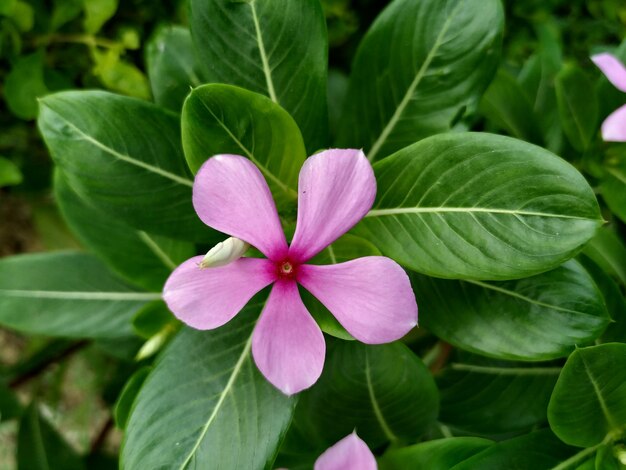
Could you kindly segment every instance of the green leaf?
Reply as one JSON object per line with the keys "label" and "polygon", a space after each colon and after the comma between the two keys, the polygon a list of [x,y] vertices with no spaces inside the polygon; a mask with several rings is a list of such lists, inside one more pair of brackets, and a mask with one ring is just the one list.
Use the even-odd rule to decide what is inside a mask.
{"label": "green leaf", "polygon": [[6,386],[0,381],[0,422],[6,422],[6,421],[20,416],[23,412],[22,407],[16,395]]}
{"label": "green leaf", "polygon": [[406,148],[374,165],[378,186],[377,198],[373,208],[355,229],[355,233],[371,241],[386,255],[413,270],[437,277],[498,280],[524,277],[553,268],[575,255],[593,235],[602,222],[597,202],[592,189],[581,174],[571,165],[542,148],[509,137],[477,133],[451,133],[431,137]]}
{"label": "green leaf", "polygon": [[44,56],[43,51],[39,51],[32,54],[20,57],[15,63],[8,74],[5,79],[3,93],[9,109],[13,113],[21,119],[30,120],[37,117],[37,99],[46,95],[49,91],[44,81]]}
{"label": "green leaf", "polygon": [[0,324],[25,333],[52,336],[95,338],[112,338],[132,335],[131,318],[140,307],[149,301],[159,298],[161,294],[140,292],[133,290],[112,276],[98,260],[90,255],[73,252],[54,252],[13,256],[0,260]]}
{"label": "green leaf", "polygon": [[121,429],[124,430],[127,424],[130,414],[132,406],[144,382],[151,370],[151,367],[146,366],[139,369],[129,378],[116,401],[113,414],[116,426]]}
{"label": "green leaf", "polygon": [[607,227],[598,230],[596,234],[585,247],[583,253],[588,256],[606,272],[614,277],[626,286],[626,247],[617,234],[611,228]]}
{"label": "green leaf", "polygon": [[191,198],[193,182],[186,166],[180,143],[179,123],[176,115],[143,101],[98,91],[71,91],[51,95],[42,100],[41,112],[38,122],[40,130],[55,162],[63,172],[70,186],[88,203],[105,213],[143,231],[176,238],[209,242],[215,234],[200,221],[193,208]]}
{"label": "green leaf", "polygon": [[180,112],[186,96],[190,93],[191,89],[202,84],[201,74],[189,30],[180,26],[161,26],[155,33],[148,43],[146,50],[146,62],[153,96],[156,103],[173,111]]}
{"label": "green leaf", "polygon": [[344,437],[356,428],[360,436],[372,449],[386,442],[394,442],[400,439],[416,439],[427,431],[437,417],[439,397],[434,380],[419,358],[403,344],[365,345],[358,342],[337,340],[329,349],[323,373],[318,383],[302,395],[295,419],[307,427],[313,439],[327,446]]}
{"label": "green leaf", "polygon": [[51,19],[51,29],[54,31],[60,28],[61,26],[77,17],[83,9],[84,0],[53,0],[53,7]]}
{"label": "green leaf", "polygon": [[626,344],[618,343],[609,343],[601,345],[578,349],[571,354],[561,372],[548,407],[548,417],[551,428],[558,437],[568,444],[583,447],[590,447],[601,443],[607,438],[617,439],[622,436],[626,427]]}
{"label": "green leaf", "polygon": [[1,157],[0,158],[0,187],[15,185],[21,184],[23,178],[22,174],[19,169],[11,160]]}
{"label": "green leaf", "polygon": [[447,0],[444,5],[440,0],[395,0],[379,16],[362,41],[356,55],[337,139],[339,147],[364,147],[370,161],[377,160],[425,137],[447,131],[468,107],[474,107],[495,73],[499,60],[499,52],[504,19],[501,2],[497,0]]}
{"label": "green leaf", "polygon": [[133,318],[132,322],[135,332],[140,336],[146,339],[150,338],[162,331],[165,327],[174,323],[177,321],[163,301],[154,301],[146,305],[137,312]]}
{"label": "green leaf", "polygon": [[[554,469],[574,453],[575,449],[565,445],[554,436],[550,430],[544,429],[525,435],[497,443],[492,446],[459,464],[454,466],[451,470],[497,470],[508,469],[523,470]],[[558,467],[562,469],[571,467]]]}
{"label": "green leaf", "polygon": [[297,198],[297,183],[299,171],[306,157],[306,151],[297,125],[287,112],[264,96],[236,87],[220,84],[210,84],[195,88],[185,101],[182,114],[182,131],[185,156],[192,171],[196,172],[209,157],[216,154],[233,154],[245,156],[255,163],[263,174],[278,201]]}
{"label": "green leaf", "polygon": [[489,120],[512,136],[537,144],[542,145],[543,139],[537,117],[534,112],[532,104],[525,91],[513,76],[504,69],[500,69],[484,94],[480,103],[480,110]]}
{"label": "green leaf", "polygon": [[32,403],[28,408],[22,418],[18,434],[17,451],[18,470],[49,470],[53,469],[74,470],[80,470],[84,468],[80,458],[51,425],[39,414],[36,404]]}
{"label": "green leaf", "polygon": [[530,430],[534,426],[540,425],[546,421],[546,409],[555,383],[561,368],[548,365],[530,365],[523,363],[483,360],[477,358],[470,361],[452,362],[437,379],[441,397],[441,409],[439,419],[449,427],[462,432],[490,436]]}
{"label": "green leaf", "polygon": [[610,320],[602,296],[590,275],[575,261],[569,261],[557,269],[528,278],[503,282],[461,281],[442,280],[414,274],[412,278],[414,290],[420,306],[420,320],[422,325],[444,340],[462,349],[496,358],[512,360],[547,360],[567,356],[573,349],[575,345],[594,340],[603,332]]}
{"label": "green leaf", "polygon": [[160,468],[200,468],[204,469],[227,468],[255,469],[269,467],[273,461],[283,436],[290,423],[296,399],[284,396],[263,377],[254,364],[250,352],[252,330],[263,304],[257,296],[237,317],[221,328],[210,331],[183,329],[163,353],[139,393],[127,425],[121,463],[121,469]]}
{"label": "green leaf", "polygon": [[379,470],[398,470],[417,469],[440,470],[448,470],[460,463],[491,446],[493,442],[489,440],[475,437],[456,437],[429,441],[398,449],[392,449],[386,452],[379,461]]}
{"label": "green leaf", "polygon": [[327,38],[325,20],[319,0],[304,0],[297,2],[287,0],[234,2],[230,0],[190,0],[191,32],[201,65],[208,82],[232,84],[265,95],[288,111],[294,118],[302,132],[309,154],[327,145],[328,119],[326,96],[327,62]]}
{"label": "green leaf", "polygon": [[85,13],[84,28],[87,33],[97,33],[101,28],[116,12],[118,5],[118,0],[87,0],[83,2]]}
{"label": "green leaf", "polygon": [[605,167],[606,171],[600,183],[600,193],[611,211],[620,219],[626,223],[626,156],[622,156],[620,160]]}
{"label": "green leaf", "polygon": [[558,107],[562,126],[565,133],[573,147],[577,150],[582,151],[586,150],[596,133],[598,117],[598,101],[591,81],[579,67],[571,65],[563,68],[556,76],[555,85]]}
{"label": "green leaf", "polygon": [[54,178],[55,199],[67,223],[82,243],[102,259],[114,272],[133,284],[148,290],[161,291],[165,280],[178,265],[195,254],[194,246],[190,243],[165,238],[137,230],[106,215],[81,199],[69,186],[61,172],[56,170]]}
{"label": "green leaf", "polygon": [[144,99],[150,99],[150,86],[147,78],[140,69],[130,62],[125,61],[121,58],[119,49],[108,49],[102,52],[94,47],[91,51],[94,63],[93,73],[102,83],[107,89],[126,95]]}

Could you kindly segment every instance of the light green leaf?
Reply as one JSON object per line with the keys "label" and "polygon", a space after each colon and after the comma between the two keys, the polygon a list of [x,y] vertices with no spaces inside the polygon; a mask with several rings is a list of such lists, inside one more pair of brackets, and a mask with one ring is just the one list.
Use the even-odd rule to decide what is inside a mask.
{"label": "light green leaf", "polygon": [[66,221],[81,242],[102,259],[114,272],[133,284],[149,290],[160,291],[166,279],[177,266],[187,259],[195,255],[195,250],[193,244],[149,234],[135,229],[107,215],[85,202],[69,186],[61,172],[56,170],[54,180],[55,199]]}
{"label": "light green leaf", "polygon": [[348,92],[337,138],[339,147],[364,148],[370,161],[377,160],[425,137],[447,131],[468,107],[475,107],[480,96],[490,82],[497,68],[504,19],[501,2],[497,0],[395,0],[382,12],[361,42],[354,61]]}
{"label": "light green leaf", "polygon": [[575,346],[595,339],[603,332],[610,320],[602,296],[590,275],[575,261],[569,261],[557,269],[531,277],[518,280],[501,282],[463,281],[447,281],[414,274],[412,278],[413,287],[420,306],[420,323],[439,337],[456,346],[469,351],[496,358],[512,360],[546,360],[567,356]]}
{"label": "light green leaf", "polygon": [[190,32],[187,28],[179,26],[163,26],[157,30],[147,45],[146,52],[147,67],[153,96],[156,103],[173,111],[180,112],[185,98],[190,92],[193,87],[197,87],[203,83]]}
{"label": "light green leaf", "polygon": [[17,166],[11,160],[1,157],[0,158],[0,187],[6,186],[17,185],[21,183],[23,179],[22,174]]}
{"label": "light green leaf", "polygon": [[43,100],[38,125],[55,162],[62,171],[71,188],[93,207],[140,230],[173,238],[210,242],[215,240],[214,233],[200,221],[192,206],[191,196],[193,183],[185,162],[180,143],[179,123],[176,115],[143,101],[98,91],[71,91],[50,95]]}
{"label": "light green leaf", "polygon": [[126,61],[120,57],[120,50],[116,49],[109,49],[104,51],[100,51],[92,47],[91,52],[94,62],[93,73],[107,89],[129,96],[145,99],[150,99],[150,86],[147,78],[140,69],[130,62]]}
{"label": "light green leaf", "polygon": [[301,135],[296,124],[286,111],[264,96],[236,87],[220,84],[210,84],[195,88],[185,101],[182,116],[182,131],[185,156],[190,168],[195,172],[210,157],[216,154],[233,154],[245,156],[255,163],[262,172],[277,200],[294,200],[297,196],[297,182],[299,171],[306,157],[306,153]]}
{"label": "light green leaf", "polygon": [[190,0],[191,31],[201,65],[208,82],[226,83],[239,86],[264,95],[280,105],[292,115],[300,128],[309,154],[327,145],[328,115],[326,98],[327,52],[328,47],[325,20],[319,0],[303,0],[296,2],[289,0],[258,1],[254,0],[236,2],[229,0]]}
{"label": "light green leaf", "polygon": [[49,91],[44,81],[44,56],[43,51],[39,51],[32,54],[20,57],[15,63],[8,74],[5,79],[3,93],[9,109],[13,113],[21,119],[29,120],[34,119],[37,115],[37,99],[46,95]]}
{"label": "light green leaf", "polygon": [[90,255],[73,252],[57,252],[14,256],[0,259],[0,324],[24,333],[52,336],[91,338],[113,338],[132,335],[131,318],[140,307],[149,301],[159,298],[160,294],[135,291],[113,277],[99,261]]}
{"label": "light green leaf", "polygon": [[97,33],[101,28],[116,12],[118,5],[118,0],[86,0],[83,2],[85,13],[84,26],[86,33]]}
{"label": "light green leaf", "polygon": [[591,447],[611,439],[615,440],[622,437],[626,426],[626,344],[618,343],[608,343],[601,345],[578,349],[571,354],[561,372],[548,407],[548,417],[551,428],[559,438],[570,445],[582,447]]}
{"label": "light green leaf", "polygon": [[568,163],[542,148],[509,137],[477,133],[460,133],[433,136],[406,148],[374,165],[378,186],[377,198],[373,208],[355,229],[355,233],[371,241],[387,256],[414,270],[437,277],[475,279],[507,279],[524,277],[553,268],[575,255],[602,223],[597,201],[591,188],[582,175]]}
{"label": "light green leaf", "polygon": [[273,461],[283,436],[290,423],[296,399],[285,396],[271,385],[258,371],[251,357],[251,335],[257,317],[264,304],[257,295],[248,306],[226,325],[211,331],[183,330],[163,353],[139,393],[127,425],[120,468],[129,470],[153,468],[183,469],[188,468],[217,469],[229,468],[254,469],[268,468]]}

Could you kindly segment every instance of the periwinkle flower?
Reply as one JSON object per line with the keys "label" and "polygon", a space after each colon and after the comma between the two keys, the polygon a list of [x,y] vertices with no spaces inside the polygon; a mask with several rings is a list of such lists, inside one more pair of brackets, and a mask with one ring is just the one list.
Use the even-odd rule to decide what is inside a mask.
{"label": "periwinkle flower", "polygon": [[359,438],[355,431],[339,441],[323,453],[316,461],[314,466],[314,470],[377,470],[377,464],[374,456],[364,441]]}
{"label": "periwinkle flower", "polygon": [[[592,60],[600,69],[609,81],[619,90],[626,93],[626,67],[622,64],[618,58],[608,53],[603,53],[592,56]],[[626,142],[626,105],[623,105],[607,117],[602,125],[602,136],[604,141],[622,142]]]}
{"label": "periwinkle flower", "polygon": [[193,205],[200,219],[209,226],[257,248],[267,259],[242,257],[231,261],[230,253],[218,255],[220,260],[229,259],[230,263],[219,267],[203,268],[200,263],[211,264],[201,256],[189,259],[174,271],[165,284],[163,296],[171,311],[182,321],[194,328],[203,330],[217,328],[232,319],[258,291],[273,283],[272,289],[252,336],[252,354],[258,368],[269,381],[289,396],[313,385],[321,374],[325,356],[325,342],[321,331],[301,300],[298,289],[299,283],[324,304],[350,334],[360,341],[371,344],[385,343],[399,339],[417,324],[417,305],[407,274],[391,258],[371,256],[326,266],[305,263],[353,227],[371,208],[376,194],[376,183],[372,167],[361,151],[333,149],[321,152],[307,159],[299,174],[297,223],[292,242],[288,245],[268,186],[260,170],[247,158],[236,155],[218,155],[208,159],[197,173],[193,188]]}

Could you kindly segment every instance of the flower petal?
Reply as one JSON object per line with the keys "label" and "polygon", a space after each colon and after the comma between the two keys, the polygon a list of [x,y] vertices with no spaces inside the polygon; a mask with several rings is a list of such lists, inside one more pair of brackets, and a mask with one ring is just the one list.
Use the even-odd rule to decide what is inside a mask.
{"label": "flower petal", "polygon": [[291,395],[309,387],[317,381],[322,372],[325,356],[325,342],[322,332],[307,310],[300,297],[296,282],[292,281],[276,281],[253,334],[252,353],[258,368],[271,383],[287,395]]}
{"label": "flower petal", "polygon": [[616,110],[606,118],[602,125],[602,136],[604,141],[621,142],[626,142],[626,104]]}
{"label": "flower petal", "polygon": [[361,440],[354,432],[349,435],[338,442],[324,452],[316,461],[314,466],[314,470],[377,470],[377,464],[374,456],[363,440]]}
{"label": "flower petal", "polygon": [[256,258],[242,258],[222,267],[202,269],[198,267],[204,256],[197,256],[186,261],[175,270],[166,281],[163,292],[163,299],[176,317],[191,327],[202,330],[212,329],[223,325],[233,318],[255,294],[275,280],[273,264],[269,260]]}
{"label": "flower petal", "polygon": [[299,174],[297,226],[290,249],[290,255],[294,261],[304,262],[311,258],[354,226],[371,209],[376,193],[376,182],[372,168],[362,151],[351,149],[332,149],[308,157]]}
{"label": "flower petal", "polygon": [[626,67],[622,64],[620,60],[611,54],[607,53],[601,53],[591,57],[592,60],[600,69],[609,81],[618,89],[626,93]]}
{"label": "flower petal", "polygon": [[271,193],[263,176],[257,167],[247,158],[236,155],[217,155],[207,160],[197,173],[193,188],[193,204],[198,215],[204,223],[217,230],[245,241],[254,246],[269,258],[275,260],[285,256],[287,249],[286,241]]}
{"label": "flower petal", "polygon": [[359,341],[370,344],[386,343],[400,338],[417,325],[417,304],[407,274],[398,264],[386,257],[372,256],[333,265],[318,266],[314,265],[303,265],[299,267],[297,280],[330,310],[340,323]]}

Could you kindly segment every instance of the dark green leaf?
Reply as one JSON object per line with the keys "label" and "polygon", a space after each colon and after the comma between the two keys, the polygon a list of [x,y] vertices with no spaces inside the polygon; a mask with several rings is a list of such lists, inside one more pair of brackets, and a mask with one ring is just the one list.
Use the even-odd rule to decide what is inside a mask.
{"label": "dark green leaf", "polygon": [[132,406],[144,382],[151,370],[151,367],[142,367],[132,375],[125,385],[115,405],[114,411],[114,415],[116,426],[121,429],[125,429],[127,423],[129,418]]}
{"label": "dark green leaf", "polygon": [[489,440],[475,437],[458,437],[445,439],[434,440],[398,449],[393,449],[385,453],[379,461],[379,470],[417,470],[421,469],[436,470],[448,470],[460,463],[491,446],[493,442]]}
{"label": "dark green leaf", "polygon": [[165,26],[158,29],[147,45],[146,54],[147,67],[153,96],[156,103],[173,111],[180,113],[185,97],[190,93],[191,89],[203,83],[189,30],[180,26]]}
{"label": "dark green leaf", "polygon": [[133,327],[136,333],[142,337],[148,339],[160,332],[165,327],[177,321],[167,307],[163,301],[155,301],[146,305],[136,313],[132,321]]}
{"label": "dark green leaf", "polygon": [[80,459],[73,450],[50,424],[39,414],[36,404],[32,403],[25,412],[21,420],[18,438],[18,447],[17,452],[18,470],[80,470],[84,468]]}
{"label": "dark green leaf", "polygon": [[22,407],[16,395],[6,386],[0,382],[0,422],[4,422],[11,419],[18,417],[22,414]]}
{"label": "dark green leaf", "polygon": [[153,371],[146,380],[136,400],[127,427],[121,462],[121,469],[176,468],[200,468],[204,469],[229,468],[253,469],[268,467],[272,463],[284,434],[291,420],[296,399],[285,397],[263,377],[254,365],[250,352],[252,329],[263,304],[257,296],[236,318],[217,330],[209,331],[183,330],[163,353]]}
{"label": "dark green leaf", "polygon": [[555,84],[558,107],[562,126],[565,133],[573,147],[581,152],[587,149],[597,130],[598,110],[598,103],[592,83],[581,69],[575,66],[569,66],[562,69],[556,77]]}
{"label": "dark green leaf", "polygon": [[626,156],[622,156],[621,160],[607,165],[605,174],[601,181],[600,190],[603,198],[611,211],[624,222],[626,222]]}
{"label": "dark green leaf", "polygon": [[297,125],[287,112],[264,96],[234,86],[218,84],[210,84],[196,88],[187,98],[183,108],[182,123],[183,146],[188,164],[195,173],[210,156],[217,154],[233,154],[245,156],[255,163],[263,174],[277,199],[295,199],[297,195],[297,182],[299,171],[306,157],[306,151]]}
{"label": "dark green leaf", "polygon": [[327,361],[322,376],[317,384],[302,395],[296,419],[307,427],[315,440],[327,445],[332,444],[356,429],[360,435],[373,449],[385,442],[401,439],[415,439],[423,434],[433,423],[437,415],[439,398],[434,380],[419,358],[401,343],[371,346],[352,341],[337,341],[327,354]]}
{"label": "dark green leaf", "polygon": [[501,282],[461,281],[440,280],[414,274],[412,278],[414,288],[420,307],[420,318],[421,324],[447,342],[466,350],[496,358],[514,360],[546,360],[567,356],[576,345],[594,340],[603,332],[610,320],[602,296],[590,275],[575,261],[569,261],[557,269],[531,277],[518,280]]}
{"label": "dark green leaf", "polygon": [[55,162],[62,171],[69,184],[85,201],[112,217],[117,218],[140,230],[181,239],[207,241],[213,237],[213,232],[200,221],[193,208],[191,198],[192,180],[187,169],[181,147],[178,117],[174,114],[143,101],[98,91],[72,91],[50,95],[43,100],[38,124]]}
{"label": "dark green leaf", "polygon": [[503,14],[501,2],[497,0],[422,0],[394,0],[375,21],[360,45],[352,69],[350,83],[338,134],[338,147],[363,147],[371,161],[382,158],[422,138],[449,130],[466,107],[474,107],[496,71],[503,25]]}
{"label": "dark green leaf", "polygon": [[297,2],[289,0],[275,0],[271,2],[253,0],[242,2],[227,0],[190,0],[191,31],[201,65],[208,82],[228,83],[265,95],[288,111],[294,118],[302,132],[309,154],[327,145],[328,119],[326,96],[327,55],[327,36],[323,12],[319,0],[304,0]]}
{"label": "dark green leaf", "polygon": [[13,66],[11,70],[5,78],[3,93],[10,111],[20,118],[28,120],[33,119],[37,116],[37,99],[46,95],[49,91],[44,81],[44,76],[43,72],[44,64],[44,56],[43,51],[39,51],[32,54],[20,57]]}
{"label": "dark green leaf", "polygon": [[529,276],[557,266],[574,255],[593,235],[602,222],[597,202],[592,189],[581,174],[571,165],[542,148],[509,137],[476,133],[460,133],[433,136],[406,148],[374,165],[378,186],[378,194],[373,209],[355,229],[355,233],[371,241],[386,255],[414,270],[437,277],[476,279],[508,279]]}
{"label": "dark green leaf", "polygon": [[119,275],[129,282],[149,290],[160,291],[169,274],[181,263],[195,254],[194,246],[190,243],[165,238],[137,230],[106,215],[84,201],[70,188],[61,172],[56,171],[54,181],[55,197],[66,221],[81,242],[88,247],[115,271]]}
{"label": "dark green leaf", "polygon": [[608,343],[601,345],[578,349],[571,354],[563,369],[555,387],[548,409],[548,418],[552,429],[559,438],[570,445],[585,447],[590,447],[599,444],[607,438],[616,438],[622,436],[626,423],[626,344],[618,343]]}
{"label": "dark green leaf", "polygon": [[56,252],[13,256],[0,260],[0,324],[26,333],[53,336],[95,338],[111,338],[132,335],[131,318],[140,307],[149,301],[159,298],[161,294],[136,292],[112,276],[98,260],[90,255],[72,252]]}
{"label": "dark green leaf", "polygon": [[585,247],[583,253],[588,256],[606,272],[614,277],[626,286],[626,247],[620,238],[612,229],[607,227],[597,231],[596,234]]}

